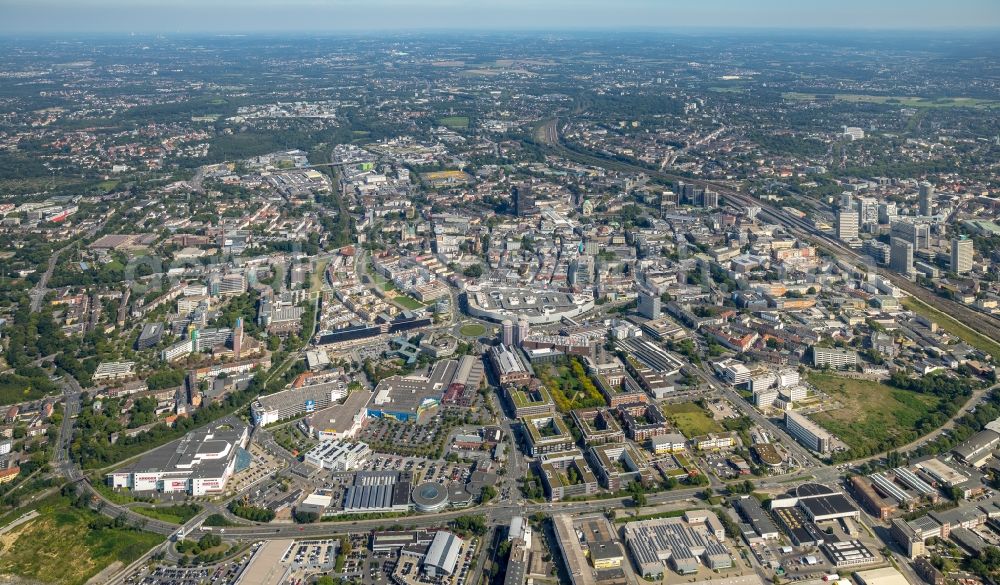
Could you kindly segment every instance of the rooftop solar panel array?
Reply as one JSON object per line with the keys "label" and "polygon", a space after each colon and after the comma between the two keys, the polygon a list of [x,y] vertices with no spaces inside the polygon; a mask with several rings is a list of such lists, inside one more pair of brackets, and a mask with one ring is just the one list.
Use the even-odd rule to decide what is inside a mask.
{"label": "rooftop solar panel array", "polygon": [[679,521],[646,521],[626,524],[625,536],[630,548],[641,564],[646,564],[671,560],[677,563],[696,560],[699,556],[729,555],[729,550],[705,530],[684,524]]}

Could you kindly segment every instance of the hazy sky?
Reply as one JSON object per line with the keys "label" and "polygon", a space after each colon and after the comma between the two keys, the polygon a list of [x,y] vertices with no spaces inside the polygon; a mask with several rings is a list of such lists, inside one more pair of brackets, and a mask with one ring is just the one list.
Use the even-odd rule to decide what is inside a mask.
{"label": "hazy sky", "polygon": [[689,27],[809,28],[907,29],[912,28],[1000,28],[1000,0],[0,0],[0,34],[119,32],[271,32],[294,31],[325,32],[390,29],[616,29],[627,28],[662,29]]}

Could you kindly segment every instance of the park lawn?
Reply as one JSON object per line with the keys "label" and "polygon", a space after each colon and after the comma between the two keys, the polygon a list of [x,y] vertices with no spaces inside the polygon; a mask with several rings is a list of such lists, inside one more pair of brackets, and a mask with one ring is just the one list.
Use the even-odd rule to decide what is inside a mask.
{"label": "park lawn", "polygon": [[318,260],[316,268],[311,275],[310,289],[314,291],[321,290],[324,282],[326,269],[329,264],[330,260],[327,258]]}
{"label": "park lawn", "polygon": [[88,523],[100,515],[90,510],[73,507],[68,499],[56,496],[39,501],[35,506],[41,516],[0,537],[0,573],[38,582],[62,585],[81,585],[109,565],[117,561],[127,565],[164,540],[160,535],[141,531],[107,528],[92,530]]}
{"label": "park lawn", "polygon": [[105,193],[109,193],[119,185],[119,181],[115,180],[106,180],[98,183],[96,187]]}
{"label": "park lawn", "polygon": [[395,285],[392,281],[377,273],[373,265],[369,263],[366,268],[366,272],[371,278],[373,283],[384,292],[395,291],[396,289]]}
{"label": "park lawn", "polygon": [[959,338],[979,350],[992,356],[995,361],[1000,361],[1000,344],[963,324],[950,316],[910,296],[902,297],[902,305],[907,309],[917,314],[921,314],[937,323],[938,327],[950,334]]}
{"label": "park lawn", "polygon": [[477,323],[471,323],[464,325],[460,328],[460,332],[463,336],[472,337],[478,337],[486,333],[486,327],[481,324]]}
{"label": "park lawn", "polygon": [[469,117],[463,116],[449,116],[438,119],[438,123],[443,126],[454,129],[461,129],[468,128],[470,120]]}
{"label": "park lawn", "polygon": [[103,479],[92,476],[92,480],[91,484],[95,490],[101,494],[106,499],[113,503],[121,505],[139,501],[144,501],[148,498],[142,497],[135,497],[127,488],[123,489],[113,489],[107,486]]}
{"label": "park lawn", "polygon": [[58,391],[58,387],[53,384],[45,376],[31,377],[22,376],[14,373],[0,374],[0,405],[14,404],[30,400],[36,400]]}
{"label": "park lawn", "polygon": [[809,415],[815,422],[838,437],[852,449],[870,452],[887,441],[900,445],[916,439],[915,429],[918,421],[926,414],[937,409],[940,401],[937,397],[894,388],[879,382],[847,378],[827,373],[810,373],[807,380],[818,389],[838,400],[843,405],[840,409]]}
{"label": "park lawn", "polygon": [[693,402],[672,404],[663,404],[659,406],[666,417],[671,420],[684,436],[688,438],[704,435],[710,433],[716,433],[724,431],[723,427],[712,418],[710,414]]}
{"label": "park lawn", "polygon": [[397,303],[407,309],[412,310],[420,309],[425,307],[425,305],[413,298],[406,295],[397,295],[392,299]]}
{"label": "park lawn", "polygon": [[192,504],[190,505],[184,505],[164,506],[155,508],[142,506],[137,506],[130,508],[135,512],[148,517],[166,522],[177,524],[183,524],[200,513],[202,507]]}

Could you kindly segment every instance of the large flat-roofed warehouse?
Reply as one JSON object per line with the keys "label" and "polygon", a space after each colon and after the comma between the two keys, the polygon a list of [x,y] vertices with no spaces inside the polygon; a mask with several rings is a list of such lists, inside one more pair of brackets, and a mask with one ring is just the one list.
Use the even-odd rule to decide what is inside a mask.
{"label": "large flat-roofed warehouse", "polygon": [[433,539],[435,533],[430,533],[420,530],[411,530],[409,531],[377,531],[372,533],[371,542],[371,550],[375,553],[384,553],[397,551],[405,547],[424,546],[429,546]]}
{"label": "large flat-roofed warehouse", "polygon": [[377,418],[390,418],[401,421],[416,421],[423,412],[440,404],[442,396],[454,378],[458,368],[458,362],[454,360],[446,360],[435,363],[427,374],[404,376],[391,376],[381,381],[376,388],[374,399],[368,404],[368,415]]}
{"label": "large flat-roofed warehouse", "polygon": [[305,462],[315,467],[337,471],[348,471],[356,468],[367,460],[371,451],[368,445],[362,442],[352,443],[344,441],[334,440],[321,442],[306,453],[304,457]]}
{"label": "large flat-roofed warehouse", "polygon": [[253,556],[245,568],[239,575],[236,581],[236,585],[272,585],[285,582],[287,575],[291,572],[289,566],[280,563],[294,542],[293,540],[267,540]]}
{"label": "large flat-roofed warehouse", "polygon": [[335,381],[297,388],[293,388],[272,394],[258,397],[251,405],[251,415],[256,425],[263,426],[282,420],[311,413],[328,406],[347,395],[346,385],[339,381]]}
{"label": "large flat-roofed warehouse", "polygon": [[842,493],[800,499],[799,506],[813,522],[819,522],[849,517],[854,518],[860,517],[860,513]]}
{"label": "large flat-roofed warehouse", "polygon": [[438,531],[431,543],[423,560],[423,569],[431,578],[438,577],[451,576],[454,572],[462,547],[464,543],[462,539],[451,533],[444,531]]}
{"label": "large flat-roofed warehouse", "polygon": [[813,483],[806,483],[796,488],[795,493],[797,504],[812,522],[819,522],[849,517],[856,518],[860,517],[860,512],[847,498],[843,493],[824,485]]}
{"label": "large flat-roofed warehouse", "polygon": [[953,449],[952,451],[958,459],[965,463],[974,467],[980,467],[992,456],[992,452],[1000,445],[1000,433],[989,429],[984,429],[971,437]]}
{"label": "large flat-roofed warehouse", "polygon": [[476,356],[465,355],[459,358],[456,372],[452,380],[442,398],[442,403],[453,403],[462,406],[471,406],[474,399],[484,377],[484,369],[482,360]]}
{"label": "large flat-roofed warehouse", "polygon": [[556,515],[552,517],[553,527],[564,564],[573,585],[625,585],[630,582],[623,569],[624,556],[621,546],[607,520],[602,516],[585,517],[575,520],[567,515]]}
{"label": "large flat-roofed warehouse", "polygon": [[733,500],[732,504],[744,521],[750,524],[756,534],[765,540],[777,540],[780,536],[779,530],[771,518],[763,508],[760,503],[755,497],[749,496]]}
{"label": "large flat-roofed warehouse", "polygon": [[470,285],[466,290],[467,307],[470,315],[484,319],[500,322],[506,319],[525,320],[532,325],[556,323],[564,317],[571,318],[593,309],[595,305],[593,297],[585,294],[574,294],[555,291]]}
{"label": "large flat-roofed warehouse", "polygon": [[795,546],[818,546],[825,542],[826,537],[818,527],[807,519],[802,511],[794,507],[773,509],[772,512],[777,521],[788,535]]}
{"label": "large flat-roofed warehouse", "polygon": [[527,383],[531,377],[530,371],[515,351],[505,345],[501,345],[491,348],[488,355],[491,366],[501,386],[511,385],[522,385]]}
{"label": "large flat-roofed warehouse", "polygon": [[931,458],[926,460],[920,461],[914,464],[916,468],[925,474],[934,481],[947,487],[954,487],[969,481],[970,476],[949,465],[943,461],[937,458]]}
{"label": "large flat-roofed warehouse", "polygon": [[346,513],[365,512],[391,512],[406,511],[409,507],[411,483],[408,474],[401,474],[397,472],[357,472],[353,485],[346,489],[343,506]]}
{"label": "large flat-roofed warehouse", "polygon": [[859,540],[851,540],[825,543],[820,547],[836,568],[844,568],[860,566],[879,562],[880,559],[862,543]]}
{"label": "large flat-roofed warehouse", "polygon": [[[240,453],[248,438],[248,428],[241,420],[231,416],[204,427],[190,432],[177,442],[166,445],[147,454],[130,466],[107,475],[109,486],[116,488],[128,488],[133,491],[155,491],[169,493],[183,492],[196,496],[223,492],[228,480],[236,470]],[[244,464],[250,464],[248,456]]]}
{"label": "large flat-roofed warehouse", "polygon": [[367,417],[367,406],[373,397],[373,393],[362,389],[349,394],[342,404],[335,404],[314,413],[308,422],[310,432],[322,440],[345,439],[354,438],[362,428]]}
{"label": "large flat-roofed warehouse", "polygon": [[908,581],[899,571],[892,567],[880,568],[857,572],[855,575],[861,585],[908,585]]}
{"label": "large flat-roofed warehouse", "polygon": [[729,550],[723,543],[725,539],[724,529],[716,514],[706,510],[687,511],[682,518],[669,518],[632,522],[625,525],[624,534],[630,553],[641,576],[657,578],[662,575],[667,564],[680,574],[689,574],[697,572],[701,564],[712,570],[731,568],[733,563]]}

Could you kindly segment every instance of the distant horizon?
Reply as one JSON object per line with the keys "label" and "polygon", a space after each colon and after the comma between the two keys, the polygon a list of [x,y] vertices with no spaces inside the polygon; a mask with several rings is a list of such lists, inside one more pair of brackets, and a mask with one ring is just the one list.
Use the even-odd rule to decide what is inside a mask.
{"label": "distant horizon", "polygon": [[0,0],[0,35],[5,37],[92,34],[231,34],[262,35],[288,33],[311,34],[398,32],[661,32],[685,30],[808,31],[932,31],[951,32],[1000,30],[1000,3],[995,0],[953,0],[947,4],[934,0],[843,0],[837,3],[791,0],[567,0],[316,0]]}
{"label": "distant horizon", "polygon": [[489,35],[506,35],[604,34],[691,35],[696,34],[700,36],[725,33],[769,34],[790,36],[799,35],[863,35],[890,34],[904,36],[911,34],[950,34],[961,32],[977,34],[1000,33],[1000,26],[967,26],[912,28],[791,27],[725,26],[713,27],[692,25],[664,28],[634,27],[522,28],[477,28],[473,29],[451,28],[387,28],[327,30],[305,30],[269,29],[217,32],[196,30],[190,31],[105,31],[99,30],[77,31],[41,31],[19,32],[0,30],[0,38],[8,39],[57,38],[67,39],[106,38],[153,38],[157,37],[174,38],[287,38],[293,36],[313,38],[353,37],[371,35],[405,36],[410,35],[472,36]]}

